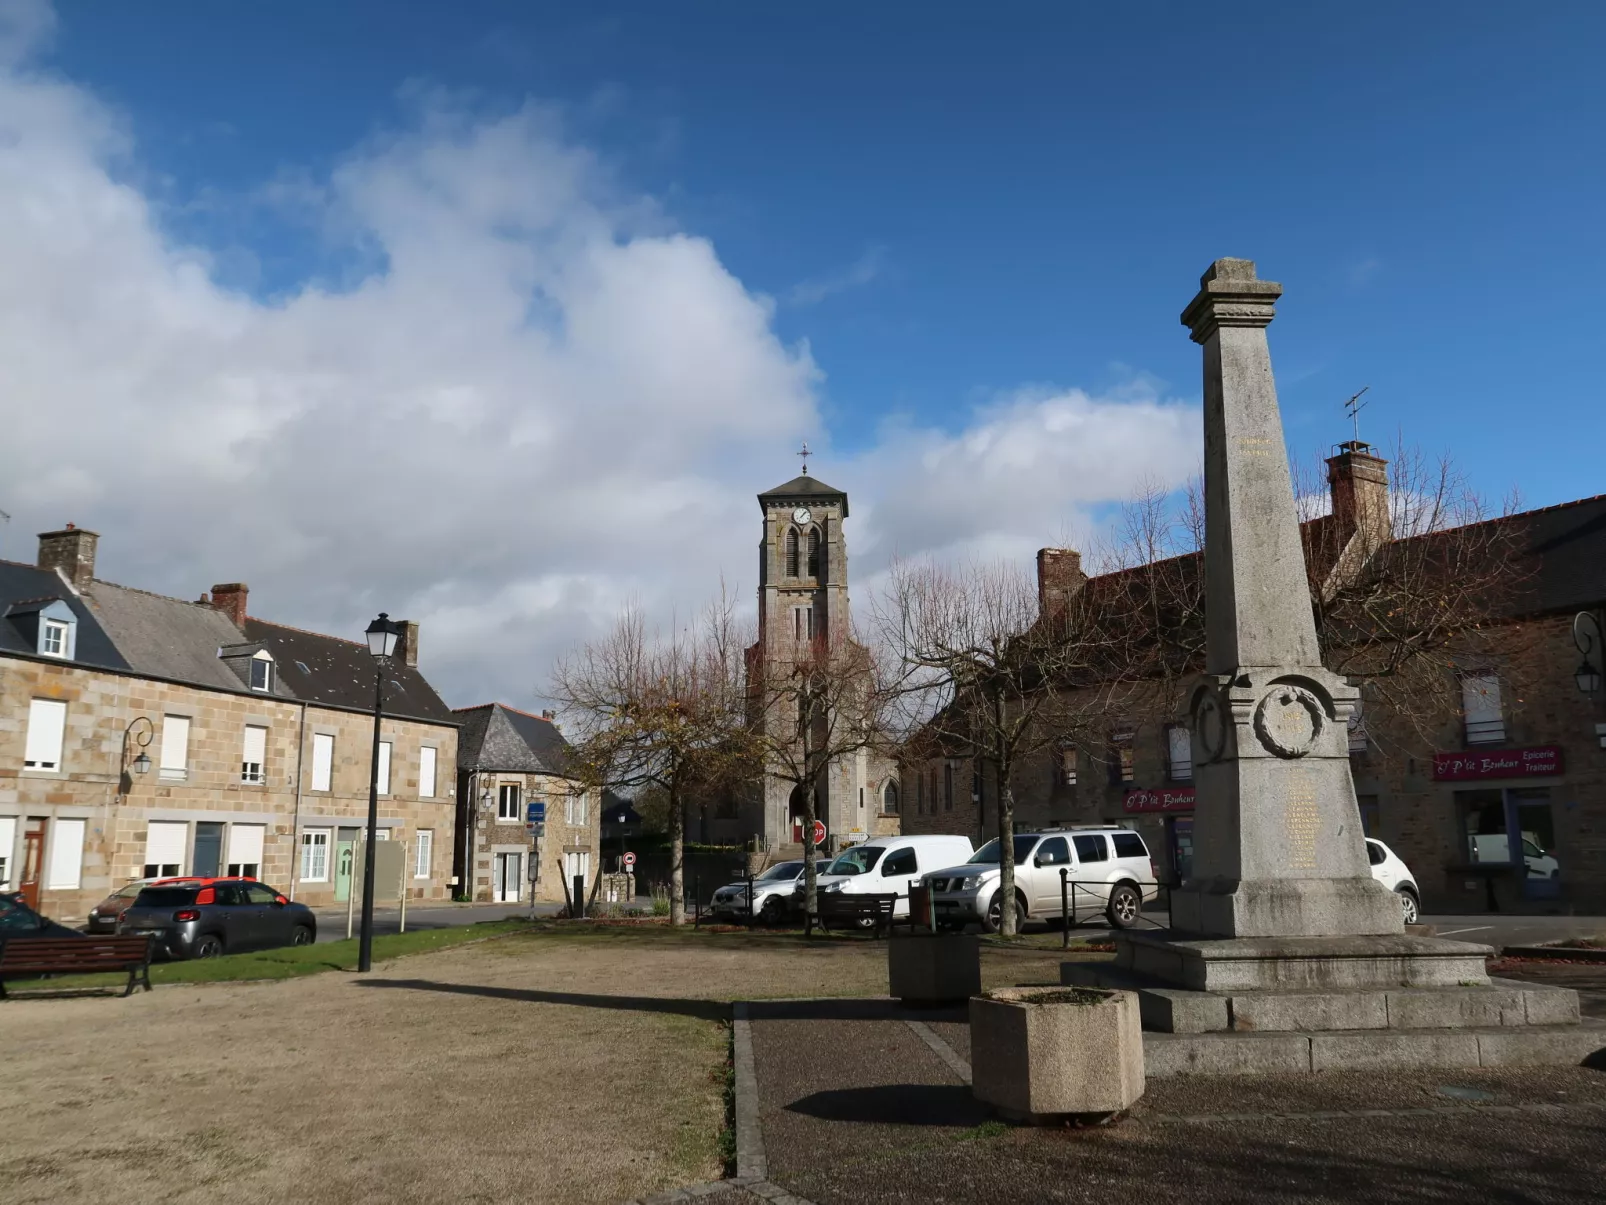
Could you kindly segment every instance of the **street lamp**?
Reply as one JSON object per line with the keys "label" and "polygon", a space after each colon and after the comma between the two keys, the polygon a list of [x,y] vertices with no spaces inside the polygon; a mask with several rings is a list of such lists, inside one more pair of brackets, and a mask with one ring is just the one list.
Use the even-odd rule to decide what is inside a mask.
{"label": "street lamp", "polygon": [[1573,624],[1573,638],[1583,657],[1574,677],[1580,691],[1586,694],[1592,694],[1601,688],[1602,680],[1601,652],[1602,648],[1602,635],[1599,621],[1591,612],[1580,612],[1575,617]]}
{"label": "street lamp", "polygon": [[401,625],[390,620],[387,613],[381,613],[366,629],[369,650],[375,659],[376,679],[369,804],[364,863],[363,892],[358,967],[359,973],[367,973],[371,968],[373,925],[375,864],[377,830],[378,784],[384,680],[387,664],[401,631]]}
{"label": "street lamp", "polygon": [[[133,783],[128,770],[142,776],[149,771],[152,762],[145,750],[152,742],[154,735],[154,724],[148,717],[141,715],[130,721],[123,734],[122,751],[123,770],[119,785],[121,794],[125,797],[131,792]],[[140,750],[130,763],[128,754],[131,747]]]}

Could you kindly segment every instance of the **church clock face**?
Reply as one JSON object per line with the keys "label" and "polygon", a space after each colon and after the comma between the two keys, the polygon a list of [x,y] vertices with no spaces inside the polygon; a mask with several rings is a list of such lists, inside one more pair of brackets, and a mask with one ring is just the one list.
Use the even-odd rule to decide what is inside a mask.
{"label": "church clock face", "polygon": [[800,506],[792,511],[792,517],[795,522],[801,525],[809,524],[811,517],[811,513],[807,507]]}

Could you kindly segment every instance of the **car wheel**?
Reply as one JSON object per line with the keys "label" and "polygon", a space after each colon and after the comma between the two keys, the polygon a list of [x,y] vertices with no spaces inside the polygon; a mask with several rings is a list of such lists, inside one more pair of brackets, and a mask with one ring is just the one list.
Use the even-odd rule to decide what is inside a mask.
{"label": "car wheel", "polygon": [[[990,933],[999,933],[1002,929],[1002,891],[997,891],[993,896],[982,922],[983,931]],[[1018,933],[1028,917],[1024,898],[1017,892],[1015,912]]]}
{"label": "car wheel", "polygon": [[290,945],[295,946],[302,946],[314,944],[315,934],[309,926],[299,925],[293,929]]}
{"label": "car wheel", "polygon": [[1413,925],[1419,923],[1420,910],[1417,898],[1410,890],[1403,888],[1396,890],[1400,899],[1404,924]]}
{"label": "car wheel", "polygon": [[1112,928],[1125,929],[1133,927],[1141,916],[1142,899],[1138,890],[1129,884],[1119,884],[1111,892],[1106,910],[1106,914]]}
{"label": "car wheel", "polygon": [[785,915],[785,907],[781,899],[775,896],[770,896],[761,906],[759,916],[760,921],[767,926],[776,927],[783,923]]}
{"label": "car wheel", "polygon": [[224,951],[222,939],[214,935],[208,935],[199,939],[192,953],[192,957],[198,959],[214,958],[222,955]]}

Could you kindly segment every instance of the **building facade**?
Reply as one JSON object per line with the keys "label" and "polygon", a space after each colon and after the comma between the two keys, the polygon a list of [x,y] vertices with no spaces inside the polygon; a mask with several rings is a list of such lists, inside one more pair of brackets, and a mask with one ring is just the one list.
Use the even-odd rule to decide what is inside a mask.
{"label": "building facade", "polygon": [[535,715],[499,704],[487,704],[454,712],[461,725],[457,759],[458,795],[454,871],[462,898],[490,902],[562,902],[577,875],[590,886],[602,871],[601,852],[602,811],[598,791],[585,789],[572,775],[569,746],[549,714]]}
{"label": "building facade", "polygon": [[[98,535],[72,527],[41,536],[37,565],[0,562],[0,889],[19,890],[43,912],[71,923],[111,891],[134,879],[179,874],[254,874],[313,907],[349,899],[359,837],[367,821],[375,664],[364,645],[247,617],[247,587],[226,583],[194,603],[104,582],[93,576]],[[408,844],[404,880],[393,889],[423,900],[449,897],[457,722],[417,669],[418,627],[410,623],[388,668],[379,762],[380,836]]]}
{"label": "building facade", "polygon": [[[1446,674],[1443,690],[1406,716],[1367,700],[1350,734],[1351,766],[1364,830],[1391,846],[1414,872],[1428,912],[1506,911],[1599,913],[1606,910],[1606,692],[1600,685],[1601,626],[1606,620],[1606,495],[1491,520],[1505,527],[1498,543],[1521,565],[1514,594],[1489,609],[1477,651]],[[1192,749],[1177,699],[1156,687],[1131,692],[1097,738],[1051,744],[1014,775],[1017,825],[1121,823],[1144,833],[1162,879],[1179,882],[1190,874],[1194,801]],[[960,757],[923,754],[905,763],[905,831],[995,836],[997,787],[987,767]],[[1336,517],[1388,514],[1383,460],[1347,453],[1328,462]],[[1369,556],[1386,542],[1360,541]]]}

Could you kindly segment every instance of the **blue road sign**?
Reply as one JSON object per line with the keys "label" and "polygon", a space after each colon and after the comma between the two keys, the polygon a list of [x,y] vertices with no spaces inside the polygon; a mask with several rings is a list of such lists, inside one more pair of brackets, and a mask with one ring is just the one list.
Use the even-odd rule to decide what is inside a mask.
{"label": "blue road sign", "polygon": [[546,803],[542,800],[532,800],[527,803],[527,814],[526,819],[527,823],[537,823],[544,822],[546,809]]}

